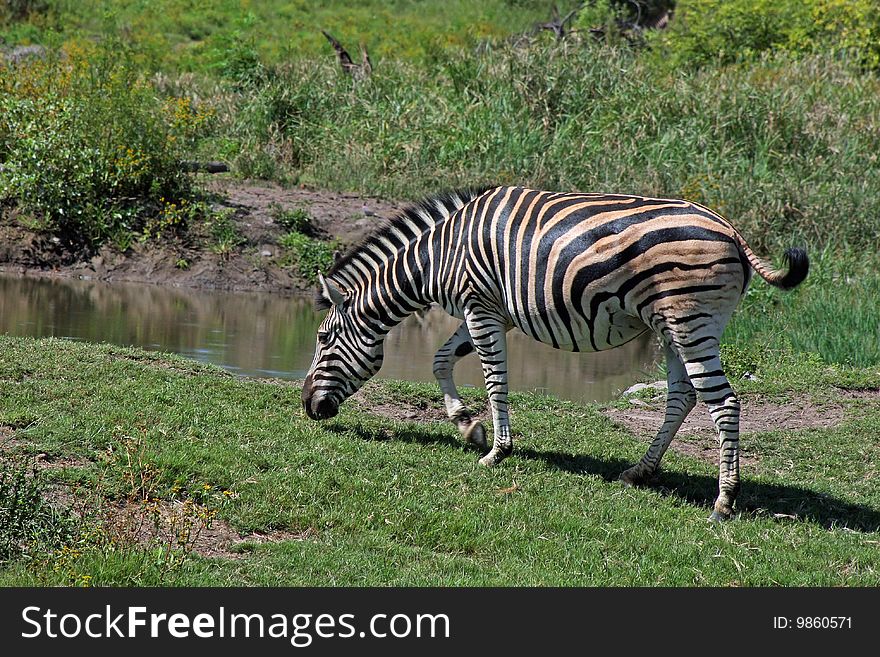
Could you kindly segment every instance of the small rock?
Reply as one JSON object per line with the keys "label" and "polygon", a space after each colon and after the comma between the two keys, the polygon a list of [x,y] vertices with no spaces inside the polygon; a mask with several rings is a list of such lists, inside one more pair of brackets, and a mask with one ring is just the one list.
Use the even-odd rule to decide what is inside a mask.
{"label": "small rock", "polygon": [[637,392],[648,389],[661,390],[666,390],[668,384],[664,381],[658,381],[649,384],[645,383],[641,383],[635,384],[627,389],[622,393],[624,396],[636,393]]}
{"label": "small rock", "polygon": [[46,50],[43,46],[37,45],[29,45],[25,46],[16,46],[10,51],[4,53],[0,53],[0,59],[4,59],[13,64],[18,64],[30,59],[40,59],[44,58],[46,54]]}
{"label": "small rock", "polygon": [[263,257],[270,257],[274,254],[270,251],[268,250],[264,250],[260,252],[260,255]]}

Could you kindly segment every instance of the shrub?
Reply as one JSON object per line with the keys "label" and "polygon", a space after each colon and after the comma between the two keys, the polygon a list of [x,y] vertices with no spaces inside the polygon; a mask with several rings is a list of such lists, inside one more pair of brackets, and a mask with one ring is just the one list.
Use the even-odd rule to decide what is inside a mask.
{"label": "shrub", "polygon": [[205,219],[204,226],[208,229],[210,242],[209,248],[215,253],[224,258],[228,258],[235,248],[246,241],[239,231],[232,219],[233,211],[228,209],[208,214]]}
{"label": "shrub", "polygon": [[287,231],[301,233],[305,235],[313,236],[315,231],[311,217],[307,210],[303,208],[298,208],[286,210],[278,204],[271,204],[270,209],[271,215],[275,223],[276,223]]}
{"label": "shrub", "polygon": [[179,164],[208,119],[185,98],[162,99],[139,73],[126,48],[118,43],[101,47],[68,45],[62,53],[39,60],[7,65],[0,72],[0,197],[16,204],[34,226],[51,232],[73,247],[93,246],[122,231],[143,232],[147,219],[161,211],[165,205],[193,197],[191,182]]}
{"label": "shrub", "polygon": [[317,271],[325,272],[332,266],[336,247],[335,242],[326,242],[309,237],[296,231],[292,231],[283,236],[279,241],[279,245],[289,252],[291,264],[295,266],[300,275],[310,283],[314,283],[317,279]]}
{"label": "shrub", "polygon": [[863,68],[876,69],[880,64],[880,14],[873,0],[681,0],[677,2],[675,18],[666,30],[649,35],[651,43],[657,47],[662,61],[672,67],[712,63],[727,63],[753,59],[765,51],[780,50],[801,54],[827,52],[844,58]]}
{"label": "shrub", "polygon": [[0,564],[61,546],[75,534],[76,522],[69,510],[52,507],[44,496],[46,485],[38,471],[29,468],[19,460],[4,463],[0,469]]}

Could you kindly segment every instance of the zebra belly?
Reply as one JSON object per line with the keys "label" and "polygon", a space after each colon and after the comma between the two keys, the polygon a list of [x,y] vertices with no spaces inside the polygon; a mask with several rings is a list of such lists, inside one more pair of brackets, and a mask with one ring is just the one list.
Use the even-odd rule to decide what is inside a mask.
{"label": "zebra belly", "polygon": [[634,339],[649,329],[640,319],[620,308],[619,303],[601,309],[594,321],[575,313],[565,317],[555,312],[542,314],[536,313],[527,318],[512,317],[512,324],[532,338],[561,350],[577,352],[594,352],[618,347]]}

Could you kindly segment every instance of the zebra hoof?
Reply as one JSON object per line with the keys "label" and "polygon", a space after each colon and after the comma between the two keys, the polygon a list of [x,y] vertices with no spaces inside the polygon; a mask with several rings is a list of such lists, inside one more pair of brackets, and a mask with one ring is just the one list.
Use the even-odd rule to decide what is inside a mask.
{"label": "zebra hoof", "polygon": [[727,513],[723,513],[716,510],[713,510],[707,520],[711,522],[724,522],[730,520],[731,514]]}
{"label": "zebra hoof", "polygon": [[488,454],[479,459],[479,463],[484,466],[488,467],[492,467],[496,465],[502,461],[506,457],[503,453],[496,449],[492,449]]}
{"label": "zebra hoof", "polygon": [[637,473],[635,467],[626,470],[620,474],[618,479],[627,487],[634,487],[644,483],[644,477]]}
{"label": "zebra hoof", "polygon": [[463,437],[466,442],[475,446],[482,450],[486,450],[488,447],[485,428],[481,422],[476,421],[469,424],[462,432]]}

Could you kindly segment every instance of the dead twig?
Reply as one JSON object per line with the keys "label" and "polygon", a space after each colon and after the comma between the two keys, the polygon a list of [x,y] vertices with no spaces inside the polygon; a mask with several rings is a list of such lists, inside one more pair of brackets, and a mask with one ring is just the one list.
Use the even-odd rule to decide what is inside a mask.
{"label": "dead twig", "polygon": [[580,6],[572,10],[563,18],[560,17],[558,7],[554,4],[551,11],[551,20],[537,25],[539,30],[551,30],[555,35],[557,40],[562,40],[570,30],[567,31],[565,26],[575,15],[580,10]]}
{"label": "dead twig", "polygon": [[360,43],[361,60],[362,64],[355,64],[352,58],[342,44],[325,30],[321,30],[322,33],[332,46],[336,53],[341,67],[344,73],[356,79],[362,79],[369,76],[372,72],[373,68],[365,45]]}

